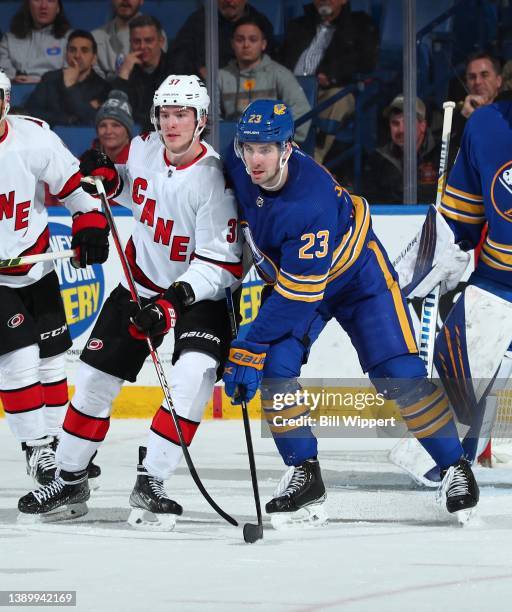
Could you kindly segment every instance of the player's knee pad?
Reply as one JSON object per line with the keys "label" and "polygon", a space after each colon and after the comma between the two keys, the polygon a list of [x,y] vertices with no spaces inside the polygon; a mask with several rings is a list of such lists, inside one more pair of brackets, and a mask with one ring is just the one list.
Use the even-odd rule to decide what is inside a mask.
{"label": "player's knee pad", "polygon": [[76,376],[76,384],[75,393],[71,401],[72,406],[83,414],[100,418],[106,418],[110,416],[112,402],[119,393],[124,381],[121,379],[99,370],[81,361]]}
{"label": "player's knee pad", "polygon": [[383,394],[386,399],[396,399],[405,394],[408,390],[417,386],[419,380],[426,378],[427,374],[424,362],[417,354],[406,354],[386,360],[373,368],[368,373],[370,378],[377,391]]}
{"label": "player's knee pad", "polygon": [[65,354],[63,353],[55,356],[40,359],[40,376],[42,384],[49,383],[54,383],[66,379],[67,375],[66,370],[66,363]]}
{"label": "player's knee pad", "polygon": [[[185,444],[190,445],[199,425],[206,405],[211,396],[216,379],[216,371],[220,362],[209,354],[191,350],[184,350],[172,370],[170,390],[174,409],[176,413]],[[154,416],[151,426],[152,431],[165,440],[175,445],[180,445],[179,436],[169,409],[165,400]],[[154,466],[159,465],[158,474],[163,471],[162,465],[170,460],[171,454],[166,458],[161,455],[156,446],[148,447],[147,461]],[[165,448],[169,445],[165,443],[158,448]],[[157,459],[155,453],[160,456]]]}
{"label": "player's knee pad", "polygon": [[28,386],[40,381],[39,366],[40,368],[39,347],[34,344],[0,356],[0,388],[7,390],[17,389]]}

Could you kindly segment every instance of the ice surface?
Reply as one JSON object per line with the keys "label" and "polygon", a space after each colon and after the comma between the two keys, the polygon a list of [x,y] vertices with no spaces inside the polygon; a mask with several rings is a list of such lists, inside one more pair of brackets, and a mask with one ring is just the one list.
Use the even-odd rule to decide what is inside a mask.
{"label": "ice surface", "polygon": [[[386,449],[393,441],[368,441],[320,439],[320,457],[328,492],[327,508],[331,518],[328,526],[309,530],[274,532],[266,520],[264,540],[253,545],[243,543],[241,530],[224,523],[205,502],[183,466],[168,483],[168,492],[186,508],[173,533],[142,533],[131,530],[125,522],[129,512],[128,497],[134,482],[138,445],[145,443],[148,421],[115,421],[96,459],[103,471],[101,488],[91,497],[89,514],[75,522],[28,527],[16,525],[16,500],[33,486],[24,472],[24,455],[8,430],[5,420],[0,420],[0,590],[77,590],[78,611],[276,611],[297,612],[332,610],[394,612],[398,610],[431,611],[510,610],[512,593],[512,469],[477,470],[483,491],[477,517],[464,528],[434,504],[434,492],[417,489],[407,475],[386,461]],[[241,421],[208,421],[202,424],[191,450],[198,469],[215,501],[242,522],[256,521]],[[271,440],[261,438],[258,423],[252,422],[262,501],[268,500],[284,469]]]}

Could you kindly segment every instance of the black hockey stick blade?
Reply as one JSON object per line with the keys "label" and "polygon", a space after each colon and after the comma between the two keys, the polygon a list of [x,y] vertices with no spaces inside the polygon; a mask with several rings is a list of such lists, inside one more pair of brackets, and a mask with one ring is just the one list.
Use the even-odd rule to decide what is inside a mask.
{"label": "black hockey stick blade", "polygon": [[258,540],[263,538],[263,526],[260,524],[256,524],[246,523],[243,527],[243,535],[245,543],[254,543]]}

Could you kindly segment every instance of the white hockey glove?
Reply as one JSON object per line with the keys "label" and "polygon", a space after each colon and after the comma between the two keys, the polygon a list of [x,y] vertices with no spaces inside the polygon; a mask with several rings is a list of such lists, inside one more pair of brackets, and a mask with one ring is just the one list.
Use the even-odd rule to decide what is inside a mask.
{"label": "white hockey glove", "polygon": [[471,255],[460,248],[455,242],[455,236],[444,218],[435,208],[431,206],[424,222],[422,229],[402,252],[393,264],[399,276],[399,282],[405,296],[411,299],[417,297],[422,298],[429,294],[435,286],[440,285],[440,293],[443,294],[455,288],[464,274],[471,259]]}

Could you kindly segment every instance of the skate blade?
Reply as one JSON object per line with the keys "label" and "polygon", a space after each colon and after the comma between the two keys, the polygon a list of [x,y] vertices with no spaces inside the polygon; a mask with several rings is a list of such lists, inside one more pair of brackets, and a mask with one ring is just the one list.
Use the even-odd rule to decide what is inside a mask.
{"label": "skate blade", "polygon": [[88,481],[89,489],[91,492],[95,491],[99,489],[101,485],[101,479],[102,478],[99,477],[91,479],[89,477]]}
{"label": "skate blade", "polygon": [[282,530],[298,528],[314,528],[328,523],[328,516],[323,503],[319,504],[313,504],[304,507],[294,512],[285,513],[279,512],[270,514],[272,527],[277,530]]}
{"label": "skate blade", "polygon": [[457,521],[459,525],[463,526],[467,524],[471,521],[474,516],[476,512],[476,505],[475,507],[467,509],[457,511],[454,513],[456,517]]}
{"label": "skate blade", "polygon": [[50,523],[76,519],[88,513],[88,507],[86,503],[80,503],[76,504],[71,504],[57,508],[49,512],[40,514],[35,514],[19,513],[17,519],[17,523],[23,525],[45,524]]}
{"label": "skate blade", "polygon": [[144,509],[138,508],[133,508],[127,520],[128,523],[132,528],[143,531],[158,531],[165,532],[172,531],[175,527],[177,515],[171,513],[167,514],[156,514]]}

